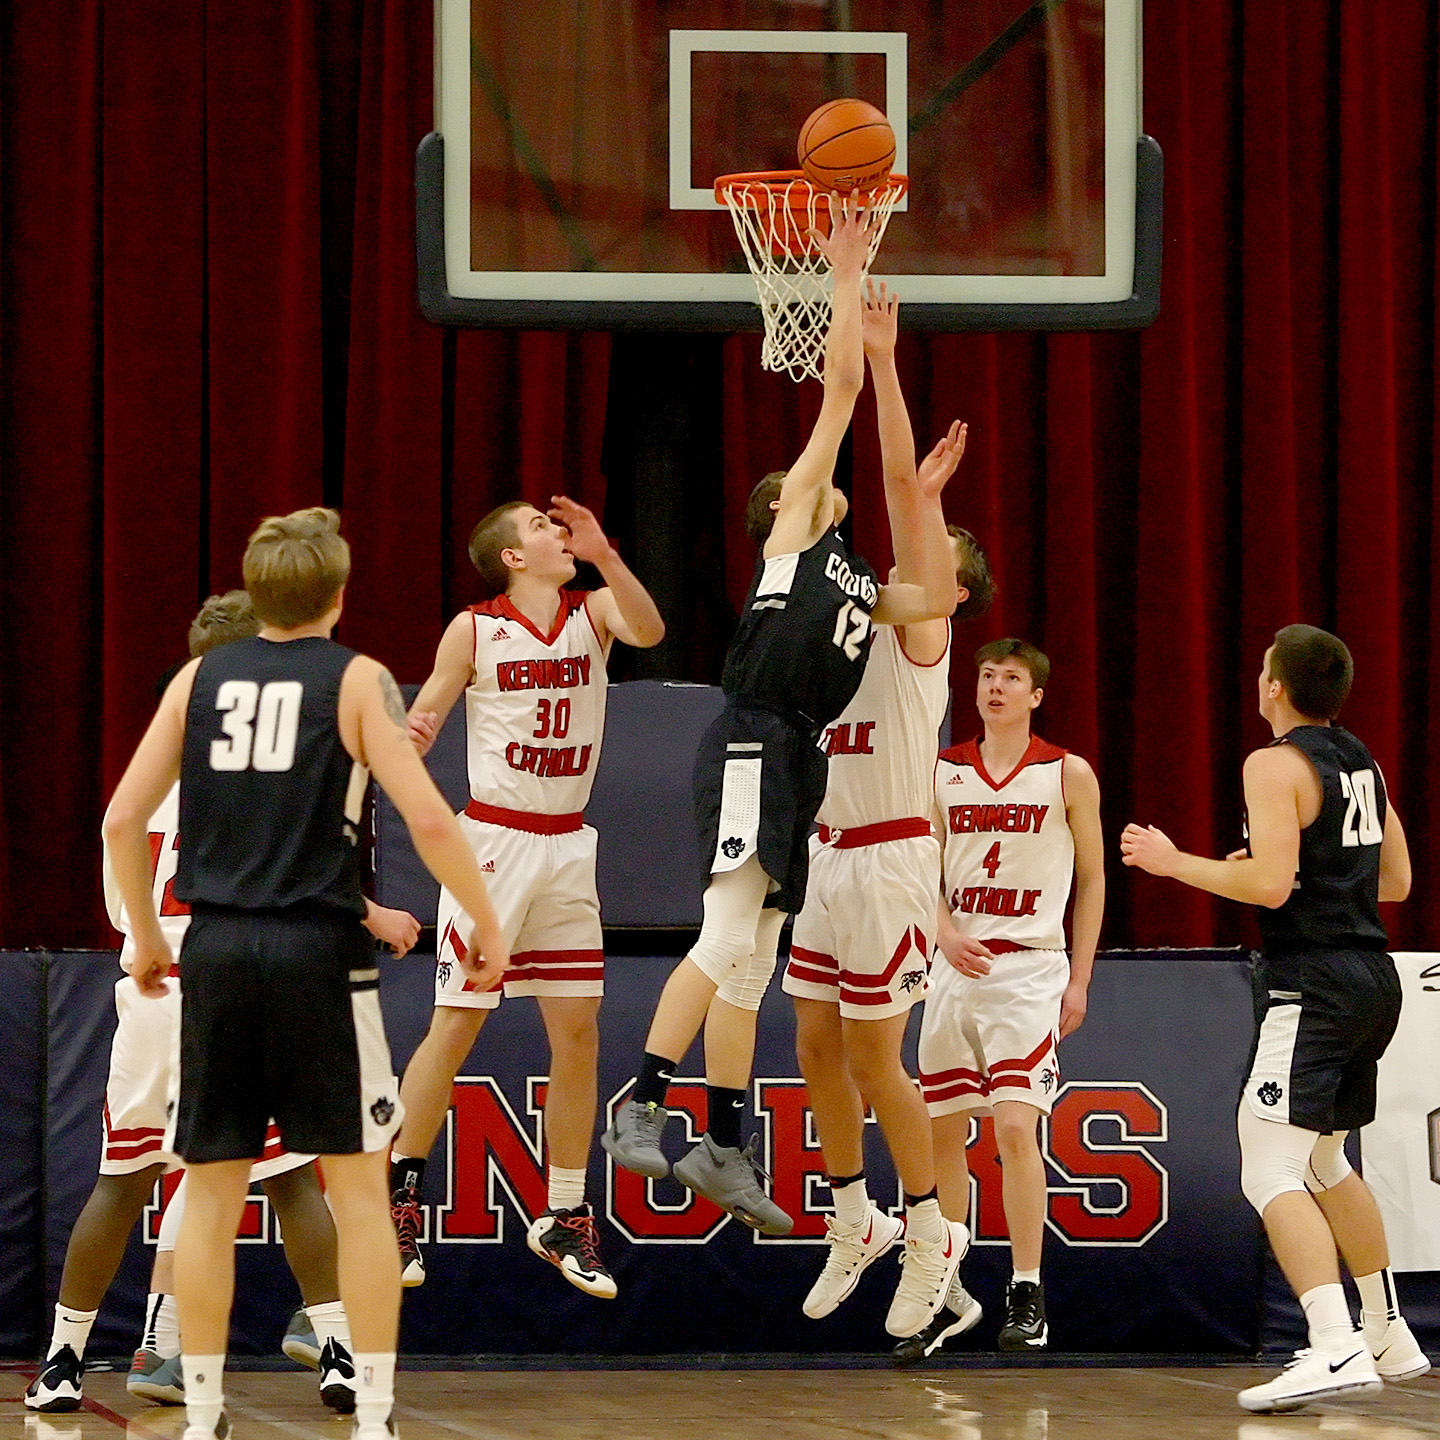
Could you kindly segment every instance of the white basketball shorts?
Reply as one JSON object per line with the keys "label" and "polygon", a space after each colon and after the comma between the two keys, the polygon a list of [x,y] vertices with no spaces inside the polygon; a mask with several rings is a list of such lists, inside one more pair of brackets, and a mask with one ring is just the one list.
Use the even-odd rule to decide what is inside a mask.
{"label": "white basketball shorts", "polygon": [[1066,951],[1024,949],[997,954],[989,974],[978,979],[961,975],[939,953],[934,958],[918,1046],[918,1064],[922,1091],[931,1116],[974,1110],[988,1112],[996,1101],[1019,1099],[1048,1114],[1060,1082],[1056,1048],[1060,1006],[1071,973]]}
{"label": "white basketball shorts", "polygon": [[[603,995],[604,952],[595,876],[597,835],[591,826],[556,835],[539,835],[460,815],[459,822],[482,869],[497,917],[511,949],[511,966],[502,985],[504,995],[597,996]],[[499,1006],[502,990],[473,991],[459,964],[472,924],[448,890],[441,888],[437,914],[437,961],[435,1005],[489,1009]]]}
{"label": "white basketball shorts", "polygon": [[[130,975],[124,975],[114,987],[118,1021],[113,1043],[103,1114],[103,1139],[99,1174],[120,1176],[162,1164],[167,1173],[184,1165],[179,1156],[165,1146],[168,1108],[178,1093],[177,1067],[181,997],[178,977],[167,980],[168,994],[162,999],[143,996]],[[251,1181],[263,1180],[309,1163],[315,1156],[286,1152],[273,1121],[267,1129],[263,1157],[251,1167]]]}
{"label": "white basketball shorts", "polygon": [[809,881],[804,906],[795,920],[789,959],[781,987],[788,995],[838,1004],[843,1018],[880,1020],[906,1012],[926,994],[928,963],[934,933],[941,860],[940,846],[933,837],[919,836],[845,849],[811,840]]}

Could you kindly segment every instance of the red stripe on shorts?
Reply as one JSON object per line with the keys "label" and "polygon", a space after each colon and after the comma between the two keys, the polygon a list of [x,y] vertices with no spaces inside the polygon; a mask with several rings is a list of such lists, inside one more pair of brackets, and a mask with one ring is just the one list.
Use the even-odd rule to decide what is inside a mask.
{"label": "red stripe on shorts", "polygon": [[472,799],[466,806],[465,815],[475,820],[533,834],[554,835],[577,832],[583,825],[583,813],[575,813],[554,815],[519,811],[491,805]]}

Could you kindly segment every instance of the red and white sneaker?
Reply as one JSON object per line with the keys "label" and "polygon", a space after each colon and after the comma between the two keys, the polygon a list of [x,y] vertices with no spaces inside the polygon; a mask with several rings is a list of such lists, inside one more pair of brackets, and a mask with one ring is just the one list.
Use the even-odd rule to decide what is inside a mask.
{"label": "red and white sneaker", "polygon": [[829,1315],[852,1293],[865,1269],[889,1251],[903,1237],[905,1226],[902,1218],[883,1213],[872,1203],[865,1221],[854,1227],[845,1226],[837,1217],[826,1217],[829,1252],[824,1267],[803,1303],[803,1313],[810,1318],[818,1319]]}

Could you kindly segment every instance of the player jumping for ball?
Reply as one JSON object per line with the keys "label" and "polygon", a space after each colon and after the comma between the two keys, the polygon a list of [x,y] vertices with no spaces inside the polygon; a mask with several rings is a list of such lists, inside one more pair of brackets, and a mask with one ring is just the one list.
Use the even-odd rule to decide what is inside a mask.
{"label": "player jumping for ball", "polygon": [[[1257,905],[1263,948],[1254,976],[1257,1031],[1238,1112],[1242,1192],[1261,1216],[1277,1260],[1304,1310],[1310,1343],[1277,1378],[1239,1392],[1239,1404],[1247,1410],[1284,1412],[1339,1394],[1380,1390],[1383,1379],[1406,1380],[1431,1368],[1398,1310],[1383,1223],[1372,1194],[1343,1153],[1346,1134],[1375,1117],[1377,1064],[1398,1024],[1402,992],[1377,904],[1406,898],[1412,881],[1407,842],[1379,768],[1363,743],[1334,722],[1351,688],[1354,663],[1339,638],[1309,625],[1289,625],[1276,633],[1259,675],[1259,710],[1275,739],[1246,759],[1243,774],[1248,846],[1218,861],[1182,852],[1157,828],[1129,824],[1120,839],[1123,862],[1227,898]],[[1356,1332],[1340,1280],[1337,1246],[1361,1293],[1362,1333]]]}
{"label": "player jumping for ball", "polygon": [[[495,906],[513,955],[503,994],[536,997],[552,1053],[543,1123],[548,1159],[547,1209],[528,1227],[527,1244],[575,1286],[599,1298],[614,1298],[617,1286],[598,1255],[598,1228],[584,1192],[597,1106],[598,1012],[603,989],[604,953],[596,880],[596,832],[582,823],[604,737],[607,656],[614,640],[645,649],[661,642],[665,625],[653,601],[585,507],[557,495],[548,514],[520,500],[504,504],[482,519],[470,537],[470,557],[496,597],[457,615],[441,639],[433,669],[409,711],[413,734],[423,754],[461,693],[465,693],[470,801],[458,822],[492,883]],[[425,1274],[417,1242],[423,1167],[448,1110],[454,1078],[502,992],[476,988],[457,965],[471,923],[454,895],[442,890],[438,909],[436,996],[431,1025],[405,1072],[401,1094],[408,1114],[392,1149],[392,1202],[407,1286],[422,1283]],[[606,585],[592,593],[568,589],[579,560],[595,565]]]}
{"label": "player jumping for ball", "polygon": [[725,709],[703,737],[695,767],[696,810],[703,855],[710,870],[700,937],[668,979],[649,1031],[633,1097],[621,1107],[601,1143],[619,1162],[635,1172],[657,1178],[671,1172],[659,1142],[667,1114],[664,1103],[673,1071],[704,1024],[707,1094],[707,1132],[673,1170],[677,1179],[753,1228],[778,1235],[794,1224],[765,1191],[752,1151],[741,1139],[741,1119],[754,1051],[757,1012],[776,963],[777,938],[783,919],[804,904],[810,827],[824,794],[828,764],[816,741],[852,699],[864,672],[875,623],[906,625],[947,616],[954,607],[954,569],[944,531],[926,557],[925,584],[880,585],[871,566],[851,552],[835,530],[846,514],[847,500],[831,483],[836,457],[864,379],[860,289],[873,221],[856,203],[836,203],[833,233],[820,241],[835,276],[833,310],[826,346],[823,403],[809,442],[790,470],[761,480],[747,503],[746,529],[762,551],[724,671]]}

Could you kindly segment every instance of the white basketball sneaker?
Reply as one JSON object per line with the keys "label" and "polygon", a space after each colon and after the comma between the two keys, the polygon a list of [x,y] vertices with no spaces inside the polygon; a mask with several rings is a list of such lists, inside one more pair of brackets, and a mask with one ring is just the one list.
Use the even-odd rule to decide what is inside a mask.
{"label": "white basketball sneaker", "polygon": [[1416,1340],[1404,1319],[1398,1316],[1377,1333],[1365,1332],[1365,1337],[1375,1362],[1376,1371],[1384,1380],[1401,1381],[1416,1378],[1428,1372],[1431,1367],[1431,1362]]}
{"label": "white basketball sneaker", "polygon": [[808,1317],[818,1319],[829,1315],[852,1293],[863,1271],[893,1247],[904,1236],[904,1219],[883,1213],[872,1203],[865,1221],[856,1227],[846,1226],[835,1217],[826,1217],[829,1252],[824,1268],[803,1303],[803,1312]]}
{"label": "white basketball sneaker", "polygon": [[939,1242],[925,1243],[912,1236],[907,1236],[902,1259],[902,1275],[886,1319],[886,1329],[889,1334],[902,1338],[913,1336],[922,1331],[944,1302],[970,1242],[969,1231],[963,1223],[946,1220],[944,1224],[944,1236]]}
{"label": "white basketball sneaker", "polygon": [[1364,1338],[1357,1333],[1351,1345],[1338,1349],[1301,1349],[1282,1372],[1272,1380],[1239,1392],[1237,1399],[1241,1407],[1249,1411],[1278,1413],[1296,1410],[1313,1401],[1334,1398],[1342,1395],[1377,1392],[1384,1387]]}

